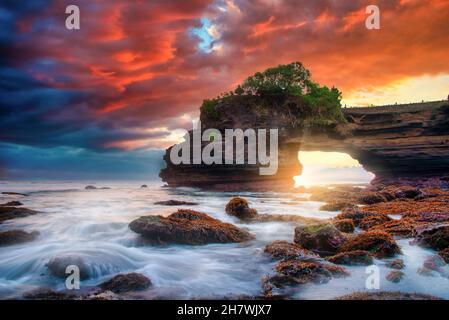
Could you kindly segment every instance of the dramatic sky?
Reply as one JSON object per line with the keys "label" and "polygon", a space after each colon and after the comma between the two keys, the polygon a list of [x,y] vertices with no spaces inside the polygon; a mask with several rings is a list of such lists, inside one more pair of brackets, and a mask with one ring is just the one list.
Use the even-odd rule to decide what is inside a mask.
{"label": "dramatic sky", "polygon": [[[191,127],[191,120],[198,117],[198,108],[202,100],[231,89],[245,77],[265,68],[294,61],[301,61],[311,70],[314,80],[322,84],[338,87],[343,93],[344,103],[350,106],[444,99],[449,93],[449,0],[205,0],[137,0],[133,1],[93,0],[80,1],[46,0],[26,1],[2,0],[0,7],[0,177],[9,178],[140,177],[156,173],[160,163],[161,149],[179,140],[180,131],[175,129]],[[370,4],[379,5],[381,12],[381,30],[365,29],[365,7]],[[65,7],[71,4],[79,5],[81,13],[81,30],[65,29]]]}

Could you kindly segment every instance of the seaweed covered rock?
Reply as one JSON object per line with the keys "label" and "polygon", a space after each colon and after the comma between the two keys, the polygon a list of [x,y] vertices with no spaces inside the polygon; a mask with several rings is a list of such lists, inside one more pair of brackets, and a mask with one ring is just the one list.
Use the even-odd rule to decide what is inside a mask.
{"label": "seaweed covered rock", "polygon": [[382,258],[391,257],[401,252],[399,247],[395,241],[392,236],[387,233],[378,231],[369,231],[358,235],[351,239],[350,239],[343,244],[338,252],[348,252],[357,250],[361,250],[368,251],[374,256],[378,258]]}
{"label": "seaweed covered rock", "polygon": [[395,191],[395,197],[398,198],[404,198],[413,199],[421,195],[422,193],[418,188],[410,186],[404,186],[397,188]]}
{"label": "seaweed covered rock", "polygon": [[360,197],[360,202],[363,204],[365,204],[369,205],[383,202],[387,202],[387,199],[381,193],[373,192],[369,192],[364,194]]}
{"label": "seaweed covered rock", "polygon": [[376,226],[383,224],[392,220],[391,218],[386,215],[376,215],[372,216],[369,216],[360,220],[358,224],[359,227],[364,230],[367,230]]}
{"label": "seaweed covered rock", "polygon": [[425,225],[415,228],[416,233],[415,242],[420,245],[438,250],[442,250],[448,248],[449,248],[449,224],[442,225]]}
{"label": "seaweed covered rock", "polygon": [[137,273],[129,273],[127,274],[120,274],[115,276],[111,279],[99,285],[100,288],[104,290],[111,291],[114,293],[119,294],[132,291],[140,291],[149,288],[152,284],[150,279],[144,275]]}
{"label": "seaweed covered rock", "polygon": [[353,207],[354,205],[354,204],[347,202],[342,202],[332,201],[334,202],[327,203],[321,206],[320,206],[319,210],[322,211],[338,211],[343,209],[344,208],[349,207]]}
{"label": "seaweed covered rock", "polygon": [[341,232],[333,225],[329,223],[323,223],[321,224],[315,224],[307,226],[302,226],[295,228],[294,242],[303,248],[307,249],[324,256],[328,255],[332,255],[336,253],[339,249],[342,244],[347,240],[346,236]]}
{"label": "seaweed covered rock", "polygon": [[182,244],[201,245],[211,243],[223,243],[242,242],[254,238],[249,232],[233,225],[213,218],[205,214],[191,210],[181,209],[167,217],[157,216],[147,216],[141,217],[133,221],[129,225],[130,229],[144,237],[147,240],[154,243],[173,243]]}
{"label": "seaweed covered rock", "polygon": [[404,261],[401,259],[395,259],[395,260],[387,262],[386,265],[389,268],[399,270],[403,269],[405,266]]}
{"label": "seaweed covered rock", "polygon": [[239,197],[233,197],[227,204],[225,210],[227,214],[234,216],[242,220],[248,220],[256,217],[258,212],[254,209],[250,208],[247,200],[243,198]]}
{"label": "seaweed covered rock", "polygon": [[346,265],[370,265],[374,262],[369,252],[361,250],[355,250],[357,251],[343,252],[338,254],[327,258],[328,261],[335,264]]}
{"label": "seaweed covered rock", "polygon": [[311,259],[318,258],[318,256],[312,252],[306,249],[302,248],[296,244],[285,241],[275,241],[265,246],[264,252],[268,254],[273,258],[277,260],[305,259]]}
{"label": "seaweed covered rock", "polygon": [[412,221],[406,218],[404,218],[397,220],[392,220],[388,222],[382,224],[376,225],[369,229],[371,232],[376,230],[386,232],[393,235],[402,237],[407,238],[413,237],[415,230],[415,226],[416,224]]}
{"label": "seaweed covered rock", "polygon": [[337,219],[332,222],[332,224],[340,231],[346,233],[353,233],[355,229],[355,227],[354,223],[352,219]]}
{"label": "seaweed covered rock", "polygon": [[404,276],[404,273],[402,271],[394,270],[396,271],[391,271],[386,277],[387,280],[391,282],[396,283],[400,282]]}
{"label": "seaweed covered rock", "polygon": [[0,232],[0,246],[12,245],[17,244],[28,242],[35,240],[38,236],[39,232],[35,231],[30,233],[20,230],[8,230],[10,231]]}

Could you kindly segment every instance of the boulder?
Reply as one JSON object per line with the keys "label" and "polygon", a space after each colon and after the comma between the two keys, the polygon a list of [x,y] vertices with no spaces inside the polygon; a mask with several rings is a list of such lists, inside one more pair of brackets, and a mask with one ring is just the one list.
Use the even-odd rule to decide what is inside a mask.
{"label": "boulder", "polygon": [[26,208],[20,207],[12,207],[8,206],[2,207],[0,205],[0,223],[4,222],[4,221],[12,219],[25,217],[39,213],[37,211]]}
{"label": "boulder", "polygon": [[74,265],[78,267],[80,271],[80,279],[85,280],[90,277],[88,268],[84,261],[80,256],[72,255],[63,255],[52,258],[48,263],[47,267],[50,272],[50,274],[56,277],[61,278],[67,278],[68,274],[66,272],[66,268],[71,265]]}
{"label": "boulder", "polygon": [[354,293],[336,298],[336,300],[442,300],[444,299],[425,294],[413,293],[395,292],[391,292],[387,291],[385,292],[354,292]]}
{"label": "boulder", "polygon": [[28,242],[35,240],[38,236],[39,232],[35,231],[30,233],[20,230],[9,230],[11,231],[0,232],[0,246],[12,245],[17,244]]}
{"label": "boulder", "polygon": [[347,241],[342,245],[339,251],[342,252],[348,252],[358,250],[363,250],[368,251],[374,256],[378,258],[382,258],[391,257],[401,252],[399,247],[396,243],[392,236],[387,233],[378,231],[367,231],[369,232],[362,233]]}
{"label": "boulder", "polygon": [[373,260],[369,252],[361,250],[355,250],[357,251],[343,252],[338,254],[327,258],[328,261],[335,264],[344,265],[369,265],[373,264]]}
{"label": "boulder", "polygon": [[225,210],[227,214],[237,217],[242,220],[247,220],[255,218],[257,215],[257,211],[254,209],[250,208],[248,203],[246,199],[239,197],[233,197],[227,204]]}
{"label": "boulder", "polygon": [[119,294],[132,291],[139,291],[144,290],[148,288],[152,285],[151,280],[144,275],[137,273],[130,273],[126,274],[120,274],[115,276],[111,279],[99,285],[100,288],[106,291],[111,291],[114,293]]}
{"label": "boulder", "polygon": [[270,255],[273,259],[278,260],[304,259],[314,259],[319,257],[312,252],[308,250],[302,248],[294,243],[290,243],[286,241],[275,241],[265,246],[264,252]]}
{"label": "boulder", "polygon": [[343,233],[339,231],[336,227],[329,223],[323,223],[321,224],[315,224],[307,226],[302,226],[295,228],[294,242],[303,248],[307,249],[324,256],[328,255],[332,255],[336,253],[340,247],[346,240],[346,238]]}
{"label": "boulder", "polygon": [[153,203],[156,205],[173,206],[190,205],[198,205],[198,203],[194,202],[183,201],[175,200],[168,200],[166,201],[160,201]]}
{"label": "boulder", "polygon": [[344,277],[350,275],[345,269],[341,267],[323,263],[317,262],[306,262],[295,260],[287,260],[285,261],[281,261],[276,267],[276,271],[281,275],[288,276],[294,278],[298,284],[313,283],[326,283],[333,277]]}
{"label": "boulder", "polygon": [[420,245],[438,250],[442,250],[448,248],[449,248],[449,224],[445,224],[441,225],[425,225],[415,228],[416,235],[414,241]]}
{"label": "boulder", "polygon": [[354,223],[352,219],[341,219],[339,220],[337,219],[332,222],[332,224],[340,231],[346,233],[353,233],[355,229],[355,227]]}
{"label": "boulder", "polygon": [[386,265],[389,268],[399,270],[403,269],[405,266],[404,261],[401,259],[395,259],[395,260],[387,262]]}
{"label": "boulder", "polygon": [[399,283],[402,279],[404,277],[404,273],[402,271],[394,270],[396,271],[391,271],[386,277],[387,280],[394,283]]}
{"label": "boulder", "polygon": [[175,243],[182,244],[201,245],[211,243],[222,243],[243,242],[253,239],[253,236],[247,231],[232,225],[213,218],[205,214],[191,210],[181,209],[167,217],[157,216],[147,216],[141,217],[131,222],[129,226],[131,230],[141,235],[147,240],[154,243]]}

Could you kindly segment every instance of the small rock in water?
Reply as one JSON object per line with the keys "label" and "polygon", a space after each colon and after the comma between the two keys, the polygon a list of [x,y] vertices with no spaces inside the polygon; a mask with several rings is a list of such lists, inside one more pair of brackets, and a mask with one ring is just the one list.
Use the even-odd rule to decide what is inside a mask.
{"label": "small rock in water", "polygon": [[422,276],[430,277],[434,276],[434,273],[429,269],[425,267],[422,267],[417,270],[417,274],[418,274]]}
{"label": "small rock in water", "polygon": [[189,205],[198,205],[198,203],[194,202],[183,201],[175,200],[168,200],[166,201],[160,201],[153,203],[156,205],[174,206]]}
{"label": "small rock in water", "polygon": [[145,184],[141,185],[141,188],[147,188],[149,187]]}
{"label": "small rock in water", "polygon": [[39,213],[37,211],[26,208],[20,207],[12,207],[6,206],[4,207],[0,206],[0,224],[4,221],[12,219],[25,217]]}
{"label": "small rock in water", "polygon": [[295,231],[294,242],[303,248],[307,249],[324,256],[332,255],[336,253],[340,247],[347,239],[336,227],[329,223],[324,223],[320,224],[314,224],[307,226],[301,226],[296,228]]}
{"label": "small rock in water", "polygon": [[239,197],[233,197],[227,204],[225,210],[227,214],[234,216],[242,220],[247,220],[255,218],[257,215],[257,211],[254,209],[250,208],[247,200],[243,198]]}
{"label": "small rock in water", "polygon": [[319,257],[311,251],[302,248],[294,243],[290,243],[286,241],[275,241],[265,246],[264,252],[270,255],[275,259],[281,260],[298,259],[318,259]]}
{"label": "small rock in water", "polygon": [[369,265],[373,264],[373,260],[369,252],[361,250],[355,250],[357,251],[346,252],[340,253],[331,257],[327,258],[328,261],[335,264],[348,265]]}
{"label": "small rock in water", "polygon": [[394,270],[396,271],[391,271],[386,277],[387,280],[391,282],[396,283],[400,282],[404,276],[404,273],[400,271]]}
{"label": "small rock in water", "polygon": [[149,278],[141,274],[137,273],[130,273],[126,274],[120,274],[115,276],[111,279],[99,285],[100,288],[104,290],[111,291],[114,293],[119,294],[132,291],[137,291],[144,290],[151,286],[152,284]]}
{"label": "small rock in water", "polygon": [[88,268],[84,261],[81,257],[73,255],[64,255],[53,258],[48,262],[47,267],[52,275],[59,278],[67,278],[66,268],[71,265],[77,266],[80,271],[80,279],[85,280],[89,278]]}
{"label": "small rock in water", "polygon": [[426,258],[423,264],[423,268],[426,268],[435,271],[440,272],[442,267],[444,267],[446,264],[444,260],[438,255],[433,255]]}
{"label": "small rock in water", "polygon": [[387,267],[393,269],[399,270],[404,268],[405,267],[404,262],[402,259],[396,259],[394,260],[386,263],[386,265]]}
{"label": "small rock in water", "polygon": [[28,196],[27,194],[15,192],[2,192],[2,194],[7,195],[11,195],[24,196]]}
{"label": "small rock in water", "polygon": [[167,217],[157,216],[149,216],[141,217],[131,222],[129,226],[131,230],[141,235],[146,239],[155,243],[173,243],[182,244],[201,245],[211,243],[224,243],[241,242],[253,239],[255,237],[245,230],[213,218],[203,213],[198,212],[191,210],[181,209]]}
{"label": "small rock in water", "polygon": [[20,230],[9,230],[11,231],[0,232],[0,246],[12,245],[17,244],[28,242],[35,240],[38,236],[39,232],[35,231],[30,233]]}
{"label": "small rock in water", "polygon": [[89,185],[85,187],[85,190],[93,190],[97,189],[97,187],[90,185]]}
{"label": "small rock in water", "polygon": [[0,204],[0,206],[19,206],[24,205],[20,202],[18,201],[12,201],[2,204]]}

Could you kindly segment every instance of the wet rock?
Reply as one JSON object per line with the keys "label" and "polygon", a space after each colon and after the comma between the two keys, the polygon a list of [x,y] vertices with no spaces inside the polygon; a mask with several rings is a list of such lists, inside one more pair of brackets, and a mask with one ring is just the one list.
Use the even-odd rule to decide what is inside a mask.
{"label": "wet rock", "polygon": [[391,257],[401,252],[399,247],[396,243],[392,236],[387,233],[378,231],[369,231],[358,235],[350,239],[344,243],[341,247],[339,251],[342,252],[346,252],[358,250],[363,250],[368,251],[374,256],[378,258],[382,258]]}
{"label": "wet rock", "polygon": [[12,207],[6,206],[4,207],[0,207],[0,223],[4,222],[4,221],[12,219],[25,217],[36,214],[39,212],[37,211],[26,208],[20,207]]}
{"label": "wet rock", "polygon": [[404,261],[401,259],[396,259],[394,260],[386,263],[386,265],[387,267],[393,269],[400,270],[404,268],[405,266]]}
{"label": "wet rock", "polygon": [[85,187],[85,190],[93,190],[97,189],[97,187],[92,185],[89,185]]}
{"label": "wet rock", "polygon": [[430,269],[423,267],[422,267],[417,270],[417,274],[421,276],[430,277],[434,276],[434,273]]}
{"label": "wet rock", "polygon": [[347,252],[343,252],[333,256],[327,258],[328,261],[335,264],[346,265],[369,265],[373,264],[373,260],[369,252],[361,250],[357,250],[355,251]]}
{"label": "wet rock", "polygon": [[373,217],[380,217],[380,219],[385,219],[384,216],[388,218],[386,214],[382,214],[373,212],[363,211],[363,208],[344,208],[340,214],[336,216],[336,220],[340,220],[349,219],[353,220],[355,226],[359,226],[362,221]]}
{"label": "wet rock", "polygon": [[190,205],[198,205],[198,203],[194,202],[183,201],[175,200],[169,200],[165,201],[160,201],[153,203],[157,205],[173,206]]}
{"label": "wet rock", "polygon": [[232,225],[213,218],[205,214],[191,210],[187,210],[181,209],[167,217],[157,216],[149,216],[141,217],[131,222],[129,226],[131,230],[141,235],[147,240],[156,243],[173,243],[197,245],[212,243],[227,243],[248,241],[254,237],[247,231]]}
{"label": "wet rock", "polygon": [[35,240],[38,236],[39,232],[35,231],[30,233],[20,230],[9,230],[11,231],[0,232],[0,246],[12,245],[17,244],[28,242]]}
{"label": "wet rock", "polygon": [[0,204],[0,206],[4,207],[4,206],[8,207],[9,206],[19,206],[24,205],[21,202],[17,201],[12,201],[2,204]]}
{"label": "wet rock", "polygon": [[9,195],[24,196],[28,196],[27,194],[15,192],[2,192],[3,195]]}
{"label": "wet rock", "polygon": [[254,209],[250,208],[248,203],[246,199],[239,197],[233,197],[227,204],[225,210],[227,214],[237,217],[243,220],[247,220],[255,218],[257,215],[257,211]]}
{"label": "wet rock", "polygon": [[438,253],[443,259],[446,263],[449,263],[449,248],[445,248],[447,249],[444,249],[438,252]]}
{"label": "wet rock", "polygon": [[354,205],[354,204],[346,202],[329,202],[331,203],[327,203],[321,206],[320,206],[319,210],[322,211],[338,211],[343,209],[344,208],[349,207],[353,207]]}
{"label": "wet rock", "polygon": [[426,258],[423,264],[423,268],[435,271],[440,272],[442,267],[443,267],[447,264],[446,263],[439,255],[433,255]]}
{"label": "wet rock", "polygon": [[247,222],[293,222],[302,225],[309,225],[313,224],[322,223],[322,219],[313,218],[300,216],[299,215],[289,214],[258,214],[256,217],[250,220],[247,220]]}
{"label": "wet rock", "polygon": [[369,192],[367,193],[366,193],[360,197],[360,201],[362,204],[366,204],[369,205],[378,203],[383,202],[387,202],[387,199],[380,193],[373,192]]}
{"label": "wet rock", "polygon": [[281,275],[287,276],[291,277],[295,279],[296,283],[302,284],[309,283],[326,283],[333,277],[344,277],[350,275],[344,268],[337,266],[316,262],[306,262],[295,260],[286,260],[280,262],[276,267],[276,271]]}
{"label": "wet rock", "polygon": [[416,233],[415,242],[423,246],[432,248],[436,250],[440,250],[444,249],[449,248],[449,223],[444,225],[426,225],[415,228]]}
{"label": "wet rock", "polygon": [[355,227],[354,223],[352,219],[341,219],[339,220],[335,220],[332,222],[335,227],[340,231],[346,233],[353,233],[355,229]]}
{"label": "wet rock", "polygon": [[385,292],[357,292],[347,295],[336,298],[336,300],[444,300],[434,296],[423,294],[416,293],[412,293],[396,292],[387,291]]}
{"label": "wet rock", "polygon": [[268,254],[273,258],[277,260],[303,259],[311,259],[318,258],[318,256],[312,252],[308,250],[302,248],[294,243],[290,243],[286,241],[275,241],[265,246],[264,252]]}
{"label": "wet rock", "polygon": [[399,283],[402,279],[404,277],[404,273],[400,271],[394,270],[396,271],[391,271],[386,277],[387,280],[394,283]]}
{"label": "wet rock", "polygon": [[361,229],[366,230],[385,223],[391,221],[392,219],[386,215],[373,215],[375,216],[371,216],[361,219],[358,224],[358,225]]}
{"label": "wet rock", "polygon": [[60,278],[67,278],[68,274],[65,269],[69,266],[74,265],[78,267],[80,271],[80,279],[85,280],[89,278],[89,271],[87,266],[82,258],[78,256],[74,255],[63,255],[52,258],[48,263],[47,267],[51,275]]}
{"label": "wet rock", "polygon": [[332,255],[336,253],[340,247],[346,240],[346,238],[343,233],[339,231],[336,227],[329,223],[323,223],[321,224],[317,224],[306,226],[302,226],[295,228],[294,242],[303,248],[307,249],[324,256],[328,255]]}
{"label": "wet rock", "polygon": [[27,292],[23,294],[23,298],[29,300],[73,300],[77,298],[77,296],[73,294],[64,292],[60,292],[54,291],[50,289],[41,288],[33,291]]}
{"label": "wet rock", "polygon": [[422,193],[419,189],[411,186],[405,186],[398,188],[395,192],[395,197],[398,198],[404,198],[413,199],[421,195]]}
{"label": "wet rock", "polygon": [[402,218],[398,220],[394,220],[378,225],[376,225],[369,229],[371,231],[377,231],[375,230],[386,232],[393,235],[402,237],[407,238],[413,237],[415,230],[415,224],[412,220]]}
{"label": "wet rock", "polygon": [[137,273],[129,273],[127,274],[120,274],[115,276],[111,279],[99,285],[100,288],[104,290],[110,291],[114,293],[119,294],[132,291],[140,291],[149,288],[152,284],[149,278],[144,275]]}
{"label": "wet rock", "polygon": [[147,188],[149,187],[145,184],[143,184],[143,186],[142,184],[140,188]]}

